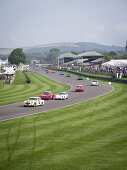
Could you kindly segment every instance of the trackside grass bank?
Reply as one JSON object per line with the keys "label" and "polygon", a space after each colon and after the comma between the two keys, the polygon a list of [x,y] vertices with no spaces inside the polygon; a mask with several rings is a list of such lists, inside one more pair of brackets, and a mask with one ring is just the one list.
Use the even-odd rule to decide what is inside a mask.
{"label": "trackside grass bank", "polygon": [[[105,74],[91,73],[93,72],[80,71],[82,72],[78,72],[80,73],[90,75],[92,76],[105,77],[111,78],[111,75]],[[72,70],[71,71],[75,73],[77,71]]]}
{"label": "trackside grass bank", "polygon": [[[124,84],[120,84],[114,83],[112,84],[115,88],[114,91],[108,94],[89,101],[78,104],[64,108],[52,111],[42,113],[28,117],[24,117],[6,121],[0,123],[0,170],[30,170],[28,169],[36,170],[108,170],[127,170],[127,86]],[[44,81],[48,79],[43,78]]]}
{"label": "trackside grass bank", "polygon": [[0,105],[4,105],[18,102],[23,101],[29,98],[29,97],[40,96],[43,92],[44,91],[51,91],[54,93],[56,93],[60,91],[65,91],[69,89],[70,87],[66,85],[56,82],[45,77],[40,74],[36,73],[27,72],[27,74],[31,81],[31,83],[29,84],[26,83],[26,79],[23,73],[24,72],[17,71],[16,74],[13,84],[0,85]]}
{"label": "trackside grass bank", "polygon": [[[98,76],[96,77],[108,78],[112,78],[112,76],[107,74],[101,74],[89,72],[83,71],[79,72],[79,73],[90,76],[96,76],[94,77]],[[127,78],[123,77],[124,78],[114,78],[117,80],[127,80]],[[77,71],[71,70],[71,72],[76,73],[77,73]],[[116,80],[116,82],[117,82],[117,81]],[[121,83],[122,83],[122,82],[121,81]]]}

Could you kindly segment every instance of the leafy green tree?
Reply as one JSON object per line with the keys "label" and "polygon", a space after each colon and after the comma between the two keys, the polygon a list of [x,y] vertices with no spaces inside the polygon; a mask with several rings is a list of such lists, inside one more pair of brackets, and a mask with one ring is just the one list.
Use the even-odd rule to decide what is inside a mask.
{"label": "leafy green tree", "polygon": [[49,50],[51,51],[49,52],[59,53],[59,49],[57,48],[53,48]]}
{"label": "leafy green tree", "polygon": [[48,54],[47,57],[47,62],[50,64],[54,64],[55,65],[56,64],[56,60],[59,55],[59,49],[56,48],[52,48]]}
{"label": "leafy green tree", "polygon": [[71,51],[72,54],[77,55],[79,54],[75,51]]}
{"label": "leafy green tree", "polygon": [[127,59],[127,55],[123,55],[122,57],[121,55],[121,59]]}
{"label": "leafy green tree", "polygon": [[17,66],[21,63],[25,63],[26,61],[26,55],[24,53],[22,48],[17,48],[13,50],[10,54],[8,58],[9,63],[14,64],[18,65]]}
{"label": "leafy green tree", "polygon": [[110,56],[105,54],[104,57],[104,62],[107,62],[111,60],[113,58],[111,57]]}
{"label": "leafy green tree", "polygon": [[127,43],[126,41],[125,51],[127,52]]}
{"label": "leafy green tree", "polygon": [[110,51],[108,55],[111,56],[117,56],[117,53],[113,51]]}

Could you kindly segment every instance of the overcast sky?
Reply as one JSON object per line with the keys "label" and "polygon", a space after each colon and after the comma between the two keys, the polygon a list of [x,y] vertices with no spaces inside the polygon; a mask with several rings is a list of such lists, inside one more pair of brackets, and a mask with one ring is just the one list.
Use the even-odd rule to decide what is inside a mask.
{"label": "overcast sky", "polygon": [[106,45],[114,45],[125,46],[127,39],[127,0],[0,0],[0,47],[10,47],[14,48],[35,45],[40,45],[49,43],[70,42],[94,42]]}

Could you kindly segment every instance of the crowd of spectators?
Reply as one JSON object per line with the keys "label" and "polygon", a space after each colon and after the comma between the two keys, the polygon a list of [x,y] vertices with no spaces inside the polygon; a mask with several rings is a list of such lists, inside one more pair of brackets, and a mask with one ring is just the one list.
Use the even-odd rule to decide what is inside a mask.
{"label": "crowd of spectators", "polygon": [[[89,72],[101,74],[106,74],[110,75],[114,78],[118,78],[127,77],[127,66],[122,67],[110,66],[97,65],[93,65],[91,66],[86,66],[79,68],[78,68],[80,71],[84,71]],[[76,68],[74,68],[76,69],[78,69]]]}

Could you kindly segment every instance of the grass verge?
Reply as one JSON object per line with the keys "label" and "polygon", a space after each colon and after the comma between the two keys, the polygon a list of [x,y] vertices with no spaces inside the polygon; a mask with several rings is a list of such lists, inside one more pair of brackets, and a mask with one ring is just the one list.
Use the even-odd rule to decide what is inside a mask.
{"label": "grass verge", "polygon": [[[108,78],[112,78],[112,76],[107,74],[101,74],[89,72],[85,71],[82,71],[78,73],[84,74],[90,76],[88,75],[92,76],[103,77]],[[127,80],[127,78],[125,77],[121,78],[115,78],[118,79]],[[77,72],[73,70],[72,70],[71,71],[75,73]]]}
{"label": "grass verge", "polygon": [[60,91],[65,91],[69,89],[69,86],[57,82],[45,77],[40,74],[36,73],[27,72],[28,77],[30,78],[31,82],[32,83],[28,84],[27,85],[25,77],[23,73],[19,71],[17,71],[16,74],[13,84],[0,85],[0,105],[4,105],[18,102],[23,101],[29,98],[30,97],[34,96],[38,96],[44,92],[42,91],[51,91],[54,93],[56,93]]}
{"label": "grass verge", "polygon": [[[102,77],[106,77],[111,78],[111,75],[105,74],[92,73],[92,72],[81,71],[80,73],[79,71],[79,73],[88,75]],[[71,71],[75,73],[77,71],[72,70]]]}

